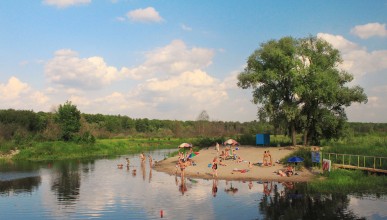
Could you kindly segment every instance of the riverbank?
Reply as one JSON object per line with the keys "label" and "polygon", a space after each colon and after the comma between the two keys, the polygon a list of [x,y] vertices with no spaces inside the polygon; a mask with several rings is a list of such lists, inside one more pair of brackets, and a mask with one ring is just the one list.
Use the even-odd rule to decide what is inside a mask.
{"label": "riverbank", "polygon": [[[295,175],[288,177],[279,176],[276,171],[285,169],[285,164],[274,163],[279,160],[294,152],[297,148],[283,147],[266,147],[244,146],[240,146],[238,150],[235,151],[238,156],[244,161],[239,163],[232,159],[223,161],[227,165],[225,166],[218,165],[218,179],[229,180],[236,180],[247,181],[251,180],[274,181],[286,181],[303,182],[310,181],[315,175],[308,169],[297,170]],[[213,147],[200,150],[198,155],[196,155],[193,159],[196,165],[187,167],[185,170],[185,176],[187,177],[207,179],[212,179],[212,170],[208,165],[212,162],[213,158],[217,156],[217,152]],[[155,170],[168,173],[174,175],[175,173],[180,174],[180,169],[177,170],[175,166],[178,159],[178,157],[176,156],[157,162],[154,167]],[[273,166],[263,166],[253,165],[250,169],[249,165],[249,161],[254,164],[259,162],[263,163],[263,152],[269,150],[272,156]],[[221,147],[220,152],[225,148]]]}

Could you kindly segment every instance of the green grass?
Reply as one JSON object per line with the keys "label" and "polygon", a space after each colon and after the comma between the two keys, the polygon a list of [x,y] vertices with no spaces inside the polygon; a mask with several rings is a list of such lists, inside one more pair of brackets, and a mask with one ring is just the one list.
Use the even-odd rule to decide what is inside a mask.
{"label": "green grass", "polygon": [[[315,179],[308,184],[308,190],[312,192],[327,193],[374,193],[387,194],[387,176],[382,174],[380,175],[372,174],[358,170],[335,169],[328,173]],[[373,167],[374,157],[387,157],[387,141],[386,137],[374,135],[364,136],[354,137],[342,140],[326,142],[322,152],[325,158],[327,153],[333,153],[351,155],[358,155],[371,156],[364,159],[360,159],[360,166]],[[306,147],[305,148],[301,148],[287,157],[282,159],[282,161],[286,162],[288,157],[297,155],[302,157],[306,160],[301,164],[307,167],[312,167],[310,148]],[[356,156],[344,156],[344,164],[348,164],[357,165],[358,160]],[[387,169],[387,162],[384,158],[380,161],[376,160],[376,168]],[[340,154],[338,157],[331,157],[332,162],[337,163],[343,163],[343,158]]]}
{"label": "green grass", "polygon": [[379,156],[387,157],[387,135],[374,135],[370,134],[365,136],[355,136],[335,141],[324,142],[322,146],[327,146],[323,151],[327,152],[358,155]]}
{"label": "green grass", "polygon": [[151,139],[103,139],[101,140],[97,140],[95,144],[78,144],[74,142],[65,142],[61,141],[47,142],[38,142],[25,146],[20,147],[21,152],[12,159],[17,160],[29,160],[33,161],[56,160],[70,159],[87,158],[92,158],[104,156],[110,156],[135,153],[158,149],[169,149],[176,148],[182,141],[178,139],[159,139],[155,140]]}
{"label": "green grass", "polygon": [[370,175],[358,170],[351,170],[338,169],[331,171],[327,178],[317,178],[308,184],[308,190],[312,192],[329,193],[337,192],[344,193],[378,193],[383,194],[387,193],[387,176],[383,175],[379,176],[375,175]]}

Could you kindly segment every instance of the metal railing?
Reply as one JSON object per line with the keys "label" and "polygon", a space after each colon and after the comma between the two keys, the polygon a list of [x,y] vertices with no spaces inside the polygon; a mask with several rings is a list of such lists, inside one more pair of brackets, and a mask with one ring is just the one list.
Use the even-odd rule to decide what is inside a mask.
{"label": "metal railing", "polygon": [[373,171],[387,173],[387,157],[370,156],[360,155],[345,154],[331,153],[322,153],[322,158],[331,160],[333,166],[344,168],[356,169]]}

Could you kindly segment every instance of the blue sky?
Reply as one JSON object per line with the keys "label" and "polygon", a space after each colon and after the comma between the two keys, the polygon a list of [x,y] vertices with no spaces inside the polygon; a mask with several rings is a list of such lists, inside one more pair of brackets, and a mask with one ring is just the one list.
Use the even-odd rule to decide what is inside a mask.
{"label": "blue sky", "polygon": [[344,0],[340,1],[214,1],[112,0],[2,0],[0,6],[0,109],[14,108],[48,112],[70,99],[82,113],[120,114],[135,118],[183,120],[196,120],[201,111],[206,110],[211,120],[232,121],[256,121],[257,106],[251,103],[251,90],[242,90],[236,86],[236,76],[243,70],[248,56],[262,43],[285,36],[304,37],[311,35],[323,38],[340,50],[344,61],[339,67],[353,74],[355,80],[348,86],[359,85],[364,88],[368,98],[368,104],[354,104],[347,109],[349,121],[362,122],[387,122],[387,25],[387,1]]}

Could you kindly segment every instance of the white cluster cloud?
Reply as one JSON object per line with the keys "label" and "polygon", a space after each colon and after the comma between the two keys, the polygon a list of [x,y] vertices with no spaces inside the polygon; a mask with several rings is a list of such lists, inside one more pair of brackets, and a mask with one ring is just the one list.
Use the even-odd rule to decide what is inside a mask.
{"label": "white cluster cloud", "polygon": [[[169,44],[144,53],[144,62],[137,66],[131,68],[123,67],[120,71],[115,67],[107,65],[102,57],[80,58],[78,53],[69,49],[56,50],[54,57],[45,63],[45,75],[53,87],[46,91],[51,96],[59,96],[76,104],[83,111],[92,113],[127,114],[140,117],[159,118],[193,119],[204,109],[215,109],[223,102],[229,98],[227,88],[222,81],[208,74],[204,69],[212,63],[214,53],[212,49],[193,47],[189,47],[181,40],[174,40]],[[128,83],[126,88],[115,88],[110,94],[102,93],[96,96],[89,92],[90,88],[99,93],[102,88],[109,88],[118,78]],[[139,82],[133,86],[130,79],[134,79]],[[236,80],[234,75],[234,85]],[[231,89],[235,87],[230,85]],[[226,82],[230,83],[231,79]]]}
{"label": "white cluster cloud", "polygon": [[0,100],[15,100],[21,97],[22,94],[25,94],[29,92],[30,88],[28,84],[26,83],[21,82],[18,78],[14,77],[11,77],[6,84],[0,84]]}
{"label": "white cluster cloud", "polygon": [[28,109],[33,109],[37,111],[42,110],[46,110],[43,106],[49,102],[49,97],[45,93],[32,89],[27,83],[23,82],[16,77],[11,76],[6,83],[0,83],[0,108]]}
{"label": "white cluster cloud", "polygon": [[48,5],[55,6],[59,8],[65,8],[71,6],[78,5],[87,4],[91,3],[91,0],[44,0],[43,3]]}
{"label": "white cluster cloud", "polygon": [[386,24],[376,23],[367,23],[369,24],[355,26],[355,27],[351,29],[351,33],[363,39],[367,39],[374,36],[385,37],[387,37],[387,33]]}
{"label": "white cluster cloud", "polygon": [[138,9],[127,12],[127,14],[126,14],[128,18],[129,19],[134,22],[146,22],[144,23],[153,22],[161,22],[164,20],[159,14],[153,7],[148,7],[144,9]]}
{"label": "white cluster cloud", "polygon": [[181,40],[174,40],[168,45],[164,47],[158,48],[145,54],[146,59],[144,63],[134,68],[129,69],[125,68],[123,72],[128,76],[137,79],[147,78],[148,77],[157,74],[166,75],[170,75],[179,74],[183,72],[198,69],[204,68],[208,66],[212,63],[212,59],[214,54],[214,51],[210,49],[193,47],[194,48],[187,48],[186,44]]}
{"label": "white cluster cloud", "polygon": [[380,50],[369,52],[364,48],[346,39],[340,35],[334,35],[326,33],[320,33],[316,36],[324,39],[330,43],[336,48],[341,51],[344,62],[340,67],[348,71],[353,74],[356,78],[360,78],[367,74],[375,73],[381,70],[387,69],[387,50]]}
{"label": "white cluster cloud", "polygon": [[98,56],[86,58],[80,58],[77,52],[69,49],[63,49],[55,52],[54,58],[50,60],[46,63],[44,71],[50,82],[57,84],[75,88],[80,87],[86,89],[97,89],[109,85],[113,81],[119,79],[123,74],[119,71],[118,71],[116,67],[108,66],[105,62],[103,58]]}
{"label": "white cluster cloud", "polygon": [[[387,70],[387,50],[380,50],[368,51],[366,47],[362,47],[357,44],[346,39],[343,36],[324,33],[319,33],[317,36],[326,40],[341,52],[343,60],[343,62],[339,67],[354,75],[354,80],[351,85],[359,85],[365,89],[365,92],[368,97],[367,105],[355,103],[349,107],[347,112],[351,121],[363,121],[372,122],[381,121],[380,115],[383,115],[387,106],[387,98],[385,97],[386,91],[386,80],[385,73]],[[385,30],[386,27],[380,28],[380,25],[368,25],[357,26],[350,31],[357,34],[360,37],[364,39],[374,36],[383,36],[383,31],[379,30]],[[365,112],[367,112],[367,116],[363,117]]]}

